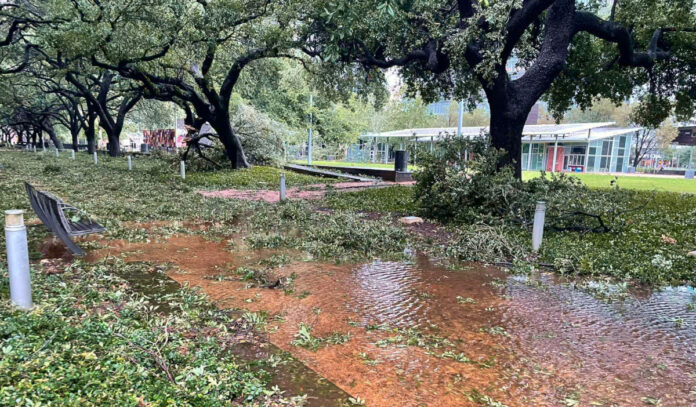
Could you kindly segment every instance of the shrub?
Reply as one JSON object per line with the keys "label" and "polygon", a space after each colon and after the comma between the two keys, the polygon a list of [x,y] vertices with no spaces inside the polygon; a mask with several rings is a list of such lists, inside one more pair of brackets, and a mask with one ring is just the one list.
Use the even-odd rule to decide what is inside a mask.
{"label": "shrub", "polygon": [[[441,142],[439,155],[427,154],[420,163],[421,169],[414,174],[417,181],[415,193],[418,206],[424,215],[448,223],[483,223],[492,225],[506,223],[528,225],[532,222],[537,201],[547,202],[547,225],[559,230],[607,232],[615,225],[618,216],[628,209],[629,196],[616,186],[608,191],[591,190],[582,184],[579,179],[563,174],[545,174],[528,182],[515,178],[513,169],[509,167],[498,169],[497,164],[502,153],[490,147],[487,139],[483,137],[474,140],[451,138]],[[471,154],[472,160],[463,159]]]}

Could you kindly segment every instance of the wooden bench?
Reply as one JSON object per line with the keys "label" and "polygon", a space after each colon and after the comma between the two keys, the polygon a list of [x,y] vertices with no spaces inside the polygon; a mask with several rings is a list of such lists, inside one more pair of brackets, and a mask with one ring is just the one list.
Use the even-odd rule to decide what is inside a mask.
{"label": "wooden bench", "polygon": [[32,208],[45,226],[56,236],[61,239],[70,250],[76,255],[82,256],[86,253],[72,241],[71,237],[104,232],[105,228],[97,223],[87,219],[73,222],[67,212],[78,212],[76,208],[66,204],[60,199],[47,192],[38,190],[26,182],[25,186]]}

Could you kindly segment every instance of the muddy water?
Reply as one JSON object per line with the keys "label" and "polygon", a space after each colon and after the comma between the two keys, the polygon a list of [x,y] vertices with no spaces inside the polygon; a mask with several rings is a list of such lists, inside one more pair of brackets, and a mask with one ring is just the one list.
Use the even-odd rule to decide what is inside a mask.
{"label": "muddy water", "polygon": [[[270,252],[227,251],[223,243],[207,242],[198,237],[176,237],[166,242],[146,245],[116,244],[109,250],[126,254],[128,260],[170,261],[177,266],[169,275],[176,281],[202,287],[220,307],[269,312],[268,331],[271,341],[347,392],[366,401],[369,406],[459,406],[501,403],[510,406],[547,405],[584,405],[627,406],[658,404],[665,406],[696,406],[696,311],[689,310],[696,301],[696,291],[686,287],[632,294],[620,302],[597,298],[597,290],[578,289],[572,282],[559,280],[548,274],[531,277],[512,277],[497,269],[479,267],[450,270],[424,257],[415,257],[412,263],[377,262],[361,265],[341,265],[296,262],[278,270],[279,275],[294,276],[294,284],[284,290],[272,290],[229,278],[219,282],[209,277],[229,273],[239,265],[250,264],[269,256]],[[311,327],[311,335],[319,340],[316,351],[293,344],[301,323]],[[329,405],[319,400],[314,405]]]}

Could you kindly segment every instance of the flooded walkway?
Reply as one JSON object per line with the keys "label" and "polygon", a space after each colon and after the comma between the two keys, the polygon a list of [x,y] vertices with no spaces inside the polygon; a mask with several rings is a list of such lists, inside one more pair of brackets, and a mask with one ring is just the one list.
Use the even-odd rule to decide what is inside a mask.
{"label": "flooded walkway", "polygon": [[[626,293],[616,288],[587,284],[580,290],[573,284],[545,274],[528,277],[510,276],[497,269],[480,267],[449,269],[421,255],[410,262],[376,262],[360,265],[341,265],[295,262],[273,271],[288,283],[281,289],[270,289],[240,277],[238,267],[251,264],[272,256],[270,252],[229,251],[224,243],[207,242],[196,236],[185,236],[162,243],[117,245],[99,254],[123,252],[127,259],[174,263],[175,267],[169,274],[175,281],[201,287],[220,307],[243,309],[265,315],[270,341],[369,406],[529,406],[633,406],[646,405],[679,406],[696,405],[696,292],[691,288],[672,288],[657,292]],[[606,299],[627,297],[620,301]]]}

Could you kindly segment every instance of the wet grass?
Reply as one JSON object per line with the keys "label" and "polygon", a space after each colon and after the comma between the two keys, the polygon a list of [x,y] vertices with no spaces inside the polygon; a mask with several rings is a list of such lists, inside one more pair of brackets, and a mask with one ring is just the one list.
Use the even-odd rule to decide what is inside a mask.
{"label": "wet grass", "polygon": [[[655,286],[689,284],[696,284],[696,258],[686,255],[696,249],[696,196],[671,192],[659,192],[639,190],[629,190],[631,207],[639,209],[627,211],[618,218],[610,233],[597,233],[561,232],[546,230],[538,262],[552,265],[559,273],[599,278],[605,277]],[[528,229],[513,225],[495,227],[495,233],[484,239],[475,231],[481,225],[462,225],[450,228],[453,236],[445,251],[448,255],[463,260],[493,261],[498,258],[515,254],[519,257],[530,254],[531,233]],[[404,186],[397,186],[378,190],[350,192],[327,197],[327,207],[385,213],[412,214],[418,212],[413,201],[413,188]],[[490,256],[486,254],[488,249],[496,249]],[[691,180],[657,180],[662,182]]]}

